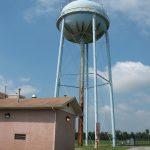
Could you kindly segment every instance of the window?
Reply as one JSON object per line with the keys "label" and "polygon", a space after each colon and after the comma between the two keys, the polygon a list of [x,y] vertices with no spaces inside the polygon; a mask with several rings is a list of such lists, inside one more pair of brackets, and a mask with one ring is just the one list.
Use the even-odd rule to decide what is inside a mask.
{"label": "window", "polygon": [[4,116],[7,120],[8,119],[10,118],[10,113],[5,113]]}
{"label": "window", "polygon": [[68,102],[67,107],[69,107],[69,103]]}
{"label": "window", "polygon": [[14,138],[18,140],[25,140],[26,138],[26,134],[15,134]]}
{"label": "window", "polygon": [[66,122],[70,122],[70,119],[72,119],[68,116],[66,116]]}

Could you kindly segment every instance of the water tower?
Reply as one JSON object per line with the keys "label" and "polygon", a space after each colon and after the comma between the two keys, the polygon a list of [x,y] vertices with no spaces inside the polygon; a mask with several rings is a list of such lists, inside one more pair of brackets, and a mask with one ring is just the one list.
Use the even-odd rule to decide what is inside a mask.
{"label": "water tower", "polygon": [[[79,102],[82,109],[83,111],[84,95],[84,89],[86,89],[85,107],[86,111],[85,118],[86,122],[85,126],[86,130],[86,141],[87,143],[88,135],[88,123],[87,125],[88,113],[87,108],[88,108],[87,104],[88,98],[88,80],[89,76],[88,69],[88,52],[89,44],[93,44],[93,62],[94,74],[93,72],[94,78],[94,105],[95,111],[94,115],[95,120],[94,125],[95,123],[95,147],[97,147],[97,142],[98,138],[97,131],[98,116],[97,101],[97,71],[96,48],[96,41],[98,41],[101,37],[105,35],[106,39],[106,45],[108,61],[109,79],[110,98],[111,114],[112,130],[113,148],[115,145],[115,132],[114,113],[113,94],[113,90],[111,72],[111,66],[109,46],[108,27],[109,29],[109,19],[101,4],[95,2],[90,0],[77,0],[68,4],[63,8],[59,17],[57,21],[57,27],[60,32],[61,32],[59,49],[57,69],[56,76],[55,88],[54,97],[58,97],[59,95],[60,84],[60,80],[62,61],[63,46],[64,42],[64,38],[69,41],[80,45],[80,68],[79,97]],[[83,128],[83,116],[81,116],[79,120],[78,133],[78,144],[82,146]],[[86,87],[84,87],[84,81],[86,81]],[[83,80],[85,76],[86,80]],[[84,59],[86,60],[85,62],[84,64]]]}

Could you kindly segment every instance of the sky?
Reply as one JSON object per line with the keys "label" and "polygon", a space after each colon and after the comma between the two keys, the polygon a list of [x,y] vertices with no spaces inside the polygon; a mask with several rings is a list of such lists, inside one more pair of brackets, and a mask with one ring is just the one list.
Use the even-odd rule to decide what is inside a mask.
{"label": "sky", "polygon": [[[68,1],[48,0],[28,0],[24,1],[16,0],[0,0],[0,69],[0,91],[4,92],[5,84],[7,87],[7,94],[15,94],[18,88],[21,88],[21,94],[27,97],[31,97],[34,93],[39,97],[53,97],[55,80],[58,51],[60,35],[59,31],[57,30],[56,23],[61,7],[65,5]],[[114,91],[115,110],[116,128],[117,130],[130,131],[143,131],[150,128],[150,58],[150,0],[103,0],[102,2],[108,14],[110,21],[110,26],[109,30],[112,67],[112,72]],[[67,73],[71,71],[78,71],[79,63],[79,46],[75,44],[65,41],[64,49],[63,70]],[[108,100],[106,103],[105,98],[109,96],[104,91],[107,89],[99,89],[102,91],[100,100],[99,111],[100,115],[105,119],[100,119],[103,125],[102,130],[109,130],[110,126],[106,127],[110,122],[110,106]],[[105,58],[103,57],[104,51],[100,50],[97,53],[98,61],[98,65],[103,67],[98,67],[100,73],[106,73]],[[91,93],[90,98],[89,116],[92,121],[94,111],[92,97]],[[78,100],[78,91],[75,92],[71,89],[64,89],[66,95],[76,96]],[[103,38],[97,45],[97,49],[104,48],[105,46]],[[64,83],[69,83],[73,82],[72,77],[65,77]],[[79,77],[73,77],[75,82],[73,84],[78,84]],[[92,59],[88,70],[93,70]],[[93,124],[89,122],[90,129],[93,130]],[[92,76],[90,80],[92,81]]]}

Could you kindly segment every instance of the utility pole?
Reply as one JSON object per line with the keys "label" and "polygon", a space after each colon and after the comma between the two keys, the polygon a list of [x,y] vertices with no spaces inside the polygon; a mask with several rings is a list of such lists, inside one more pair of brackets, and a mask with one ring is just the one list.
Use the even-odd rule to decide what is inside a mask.
{"label": "utility pole", "polygon": [[[83,113],[84,101],[84,42],[81,38],[80,49],[81,49],[80,62],[80,82],[79,97],[79,104],[82,110]],[[79,146],[83,146],[83,115],[81,116],[79,116],[78,129],[78,144]]]}

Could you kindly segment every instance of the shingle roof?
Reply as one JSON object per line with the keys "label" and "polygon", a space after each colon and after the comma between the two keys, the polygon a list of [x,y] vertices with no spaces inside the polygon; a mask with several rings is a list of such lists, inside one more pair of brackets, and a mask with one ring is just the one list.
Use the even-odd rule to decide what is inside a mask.
{"label": "shingle roof", "polygon": [[8,97],[8,95],[4,93],[0,92],[0,99],[2,99],[6,97]]}
{"label": "shingle roof", "polygon": [[72,106],[76,113],[76,114],[80,114],[81,116],[82,112],[81,109],[75,97],[70,97],[66,96],[68,97],[49,98],[39,98],[23,99],[19,99],[19,102],[18,99],[0,99],[0,109],[54,109],[52,108],[57,109],[61,109],[65,107],[67,105],[65,104],[71,103]]}

